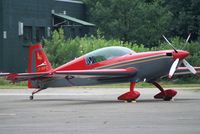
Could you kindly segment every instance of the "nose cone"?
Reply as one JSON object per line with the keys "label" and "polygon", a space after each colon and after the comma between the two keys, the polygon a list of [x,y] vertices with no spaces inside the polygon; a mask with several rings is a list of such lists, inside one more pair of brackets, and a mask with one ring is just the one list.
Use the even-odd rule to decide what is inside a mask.
{"label": "nose cone", "polygon": [[189,54],[189,52],[181,50],[178,50],[176,54],[176,52],[173,53],[173,58],[176,59],[182,59],[186,58]]}

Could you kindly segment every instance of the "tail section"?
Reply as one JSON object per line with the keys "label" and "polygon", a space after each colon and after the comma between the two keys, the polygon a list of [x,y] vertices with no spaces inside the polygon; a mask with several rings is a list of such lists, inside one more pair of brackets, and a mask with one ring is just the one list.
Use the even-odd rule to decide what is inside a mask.
{"label": "tail section", "polygon": [[[28,71],[29,73],[38,72],[47,72],[52,70],[53,69],[43,49],[41,44],[35,44],[37,45],[30,46],[29,50],[29,54]],[[38,88],[38,82],[36,81],[29,80],[28,83],[28,87],[31,88]]]}

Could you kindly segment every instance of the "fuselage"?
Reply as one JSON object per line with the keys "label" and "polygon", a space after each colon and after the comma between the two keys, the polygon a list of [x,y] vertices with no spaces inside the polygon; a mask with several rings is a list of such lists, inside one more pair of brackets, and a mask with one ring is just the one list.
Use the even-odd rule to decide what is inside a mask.
{"label": "fuselage", "polygon": [[[82,56],[71,61],[55,69],[55,71],[74,70],[78,70],[99,69],[115,69],[130,68],[134,68],[138,71],[137,72],[134,76],[125,78],[99,79],[82,78],[64,79],[59,79],[55,80],[54,78],[54,83],[49,82],[48,86],[70,86],[91,85],[106,83],[111,83],[128,82],[133,81],[138,82],[145,81],[149,82],[154,81],[162,77],[166,76],[169,72],[170,68],[174,61],[177,57],[181,59],[182,58],[189,54],[188,52],[180,50],[178,50],[179,54],[178,54],[172,50],[164,50],[162,51],[156,51],[137,53],[133,52],[119,56],[113,56],[112,58],[104,59],[98,55],[96,53],[95,57],[91,54]],[[92,58],[89,56],[93,56]]]}

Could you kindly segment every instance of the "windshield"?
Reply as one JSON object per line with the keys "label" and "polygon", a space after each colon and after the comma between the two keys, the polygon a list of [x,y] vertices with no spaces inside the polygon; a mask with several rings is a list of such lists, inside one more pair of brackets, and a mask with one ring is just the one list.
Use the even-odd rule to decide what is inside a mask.
{"label": "windshield", "polygon": [[132,53],[136,53],[135,52],[128,48],[124,47],[116,46],[111,46],[113,47],[109,47],[98,49],[89,53],[85,55],[86,57],[86,63],[88,64],[92,64],[106,60],[107,60],[117,57]]}

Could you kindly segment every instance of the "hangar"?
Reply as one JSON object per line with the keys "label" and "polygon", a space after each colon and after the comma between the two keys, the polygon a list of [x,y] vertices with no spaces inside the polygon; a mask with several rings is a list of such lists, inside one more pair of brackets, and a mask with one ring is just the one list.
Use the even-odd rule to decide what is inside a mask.
{"label": "hangar", "polygon": [[0,49],[0,72],[27,72],[28,56],[28,49],[29,45],[39,42],[44,38],[50,37],[53,30],[61,27],[64,28],[66,38],[73,38],[76,36],[82,36],[86,35],[91,34],[93,30],[94,24],[90,23],[86,21],[87,16],[86,15],[86,11],[84,3],[82,1],[74,0],[21,0],[16,2],[15,0],[1,0],[0,3]]}

